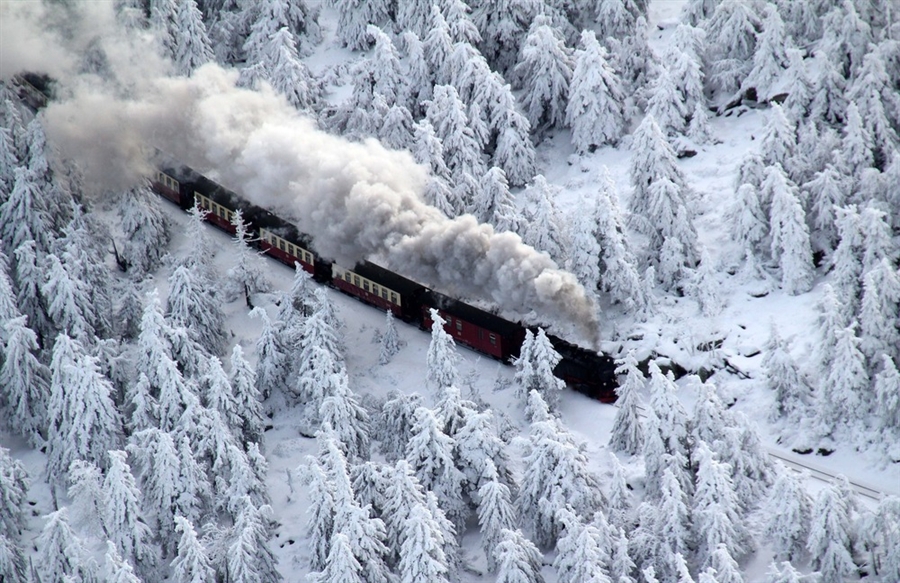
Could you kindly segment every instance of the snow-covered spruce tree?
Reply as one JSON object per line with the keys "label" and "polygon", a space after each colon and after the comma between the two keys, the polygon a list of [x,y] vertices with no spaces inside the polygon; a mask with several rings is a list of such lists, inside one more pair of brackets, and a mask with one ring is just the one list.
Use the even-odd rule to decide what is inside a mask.
{"label": "snow-covered spruce tree", "polygon": [[228,339],[224,327],[224,316],[220,300],[205,284],[199,277],[195,269],[183,264],[174,270],[169,278],[169,294],[167,298],[165,312],[169,321],[175,326],[184,328],[191,339],[201,345],[212,355],[221,355]]}
{"label": "snow-covered spruce tree", "polygon": [[[883,433],[889,436],[895,436],[900,434],[900,377],[893,359],[886,355],[882,355],[882,368],[875,378],[873,389],[876,395],[877,403],[877,409],[880,413],[877,425]],[[889,444],[894,441],[893,437],[884,441]]]}
{"label": "snow-covered spruce tree", "polygon": [[565,387],[565,383],[553,375],[553,370],[562,358],[554,349],[549,339],[543,329],[539,328],[536,335],[528,329],[519,356],[515,363],[516,397],[523,401],[527,401],[532,391],[536,391],[540,395],[551,411],[555,410],[559,400],[559,394]]}
{"label": "snow-covered spruce tree", "polygon": [[431,341],[426,359],[427,373],[427,378],[435,395],[439,397],[445,389],[456,384],[457,380],[456,364],[459,358],[456,352],[454,339],[443,329],[446,322],[435,309],[430,309],[430,317],[432,321],[431,332]]}
{"label": "snow-covered spruce tree", "polygon": [[693,535],[697,545],[697,559],[703,567],[712,566],[713,556],[720,545],[724,545],[730,557],[739,557],[745,553],[748,536],[742,525],[741,511],[730,476],[731,468],[728,464],[719,462],[703,441],[695,446],[695,457],[698,465],[696,489],[694,494],[692,513],[694,531]]}
{"label": "snow-covered spruce tree", "polygon": [[[526,519],[534,533],[535,543],[548,548],[555,543],[563,526],[558,520],[557,511],[568,503],[577,514],[585,516],[590,515],[599,508],[602,498],[597,479],[587,467],[587,459],[573,436],[564,429],[558,421],[545,413],[544,417],[533,422],[523,457],[525,471],[521,479],[520,492],[517,502],[520,516]],[[533,399],[540,400],[540,395],[533,391],[531,395]]]}
{"label": "snow-covered spruce tree", "polygon": [[480,188],[476,193],[469,210],[480,222],[493,224],[496,230],[500,230],[498,225],[495,221],[497,216],[512,211],[514,207],[514,200],[510,194],[508,181],[505,173],[500,167],[492,166],[483,176],[480,181]]}
{"label": "snow-covered spruce tree", "polygon": [[404,526],[413,508],[425,505],[425,494],[412,469],[406,460],[402,459],[396,462],[384,494],[385,504],[382,514],[386,529],[386,543],[390,552],[389,563],[395,565],[399,562],[401,555],[401,547],[404,540]]}
{"label": "snow-covered spruce tree", "polygon": [[800,422],[805,412],[811,396],[811,391],[796,362],[791,355],[786,341],[778,334],[777,330],[773,325],[762,363],[766,385],[774,392],[774,404],[769,415],[770,419],[774,421],[785,419],[789,424]]}
{"label": "snow-covered spruce tree", "polygon": [[900,254],[900,250],[893,244],[890,222],[886,212],[878,208],[871,202],[860,211],[860,225],[863,235],[863,247],[862,266],[863,274],[870,272],[878,266],[882,259],[887,258],[891,261],[896,260]]}
{"label": "snow-covered spruce tree", "polygon": [[376,436],[379,443],[379,450],[385,457],[390,462],[405,458],[408,443],[414,421],[414,411],[423,404],[423,398],[417,393],[406,394],[398,391],[392,391],[382,407],[382,411],[376,422]]}
{"label": "snow-covered spruce tree", "polygon": [[877,366],[880,355],[884,354],[896,357],[900,356],[897,347],[900,343],[900,331],[897,324],[896,308],[900,301],[900,275],[889,259],[883,256],[881,261],[863,275],[863,290],[859,316],[860,328],[860,348],[870,363]]}
{"label": "snow-covered spruce tree", "polygon": [[618,405],[609,443],[610,448],[616,451],[634,455],[638,454],[641,450],[643,445],[643,433],[638,410],[640,402],[639,392],[644,388],[644,376],[637,367],[637,361],[633,350],[617,362],[616,375],[626,375],[625,382],[616,388],[616,392],[618,399]]}
{"label": "snow-covered spruce tree", "polygon": [[[526,117],[514,108],[507,107],[504,112],[499,113],[495,117],[499,124],[497,142],[492,158],[492,163],[505,171],[511,186],[523,186],[534,176],[536,166],[534,145],[530,139],[531,126]],[[503,92],[510,93],[509,85],[504,85]]]}
{"label": "snow-covered spruce tree", "polygon": [[782,289],[793,296],[808,291],[812,284],[814,272],[809,234],[805,213],[798,199],[797,188],[785,175],[780,165],[776,163],[766,170],[766,178],[763,188],[766,199],[771,200],[770,222],[771,244],[770,248],[772,257],[777,261],[781,269]]}
{"label": "snow-covered spruce tree", "polygon": [[706,250],[704,249],[700,251],[699,265],[691,278],[687,283],[691,295],[697,300],[702,314],[707,317],[713,317],[719,314],[725,305],[725,301],[720,294],[719,267]]}
{"label": "snow-covered spruce tree", "polygon": [[565,526],[564,534],[557,543],[557,554],[553,566],[559,577],[559,583],[574,583],[588,581],[595,583],[611,583],[607,568],[610,559],[608,549],[609,545],[608,532],[603,532],[591,523],[584,524],[578,516],[568,509],[559,510],[561,521]]}
{"label": "snow-covered spruce tree", "polygon": [[589,152],[599,146],[616,144],[624,133],[626,121],[624,111],[624,96],[619,79],[607,61],[607,53],[592,31],[584,31],[581,36],[582,49],[575,52],[575,64],[571,79],[568,101],[566,108],[566,122],[572,129],[572,144],[579,153]]}
{"label": "snow-covered spruce tree", "polygon": [[373,87],[373,92],[382,96],[388,106],[404,105],[408,102],[405,93],[407,87],[404,68],[401,63],[399,54],[390,37],[377,26],[369,25],[366,32],[374,41],[374,47],[369,56],[376,74]]}
{"label": "snow-covered spruce tree", "polygon": [[454,461],[454,440],[443,433],[437,419],[432,411],[424,407],[420,407],[414,411],[414,419],[407,448],[406,460],[424,489],[435,493],[439,504],[444,513],[451,521],[458,532],[462,533],[469,510],[462,494],[463,475],[456,467]]}
{"label": "snow-covered spruce tree", "polygon": [[105,467],[104,458],[107,451],[114,449],[119,445],[121,437],[121,421],[113,400],[113,389],[109,380],[101,374],[96,358],[82,352],[82,348],[64,334],[60,334],[54,347],[48,413],[47,445],[48,461],[48,472],[52,481],[61,484],[72,461],[82,459]]}
{"label": "snow-covered spruce tree", "polygon": [[801,121],[809,115],[813,96],[814,85],[810,75],[809,67],[801,50],[794,48],[787,48],[785,52],[789,63],[785,75],[787,79],[787,96],[782,105],[786,116],[793,124],[799,125]]}
{"label": "snow-covered spruce tree", "polygon": [[69,524],[67,508],[63,507],[43,517],[46,522],[37,540],[37,556],[34,562],[36,572],[44,581],[93,580],[94,572],[89,558],[82,542]]}
{"label": "snow-covered spruce tree", "polygon": [[151,532],[145,521],[140,507],[141,493],[137,486],[127,461],[127,452],[110,449],[108,452],[109,466],[102,486],[106,494],[106,505],[105,512],[108,535],[126,559],[130,561],[144,577],[150,576],[155,568],[157,561],[156,552],[150,541]]}
{"label": "snow-covered spruce tree", "polygon": [[688,442],[689,420],[687,412],[675,392],[677,388],[671,373],[663,374],[656,362],[651,361],[648,366],[650,381],[648,385],[651,407],[660,421],[659,429],[665,443],[665,450],[671,454],[680,454],[687,462],[688,452]]}
{"label": "snow-covered spruce tree", "polygon": [[850,539],[850,527],[846,504],[835,484],[828,484],[817,496],[812,508],[812,518],[806,548],[812,558],[812,566],[819,571],[822,583],[838,583],[854,573],[857,568],[853,560]]}
{"label": "snow-covered spruce tree", "polygon": [[89,321],[101,338],[105,338],[110,335],[112,328],[110,321],[112,314],[112,295],[113,283],[110,276],[110,272],[106,265],[106,248],[100,241],[107,236],[103,232],[105,227],[98,223],[94,215],[85,215],[80,205],[72,204],[72,219],[63,230],[63,237],[59,239],[57,253],[59,257],[72,279],[84,282],[91,310],[84,313],[89,316]]}
{"label": "snow-covered spruce tree", "polygon": [[515,68],[515,77],[521,81],[523,89],[523,105],[533,129],[545,129],[562,126],[565,122],[566,106],[574,64],[571,53],[560,33],[554,29],[549,18],[543,15],[536,16],[522,45],[519,60]]}
{"label": "snow-covered spruce tree", "polygon": [[706,34],[701,28],[697,28],[688,24],[683,23],[678,25],[673,36],[673,43],[663,57],[672,80],[681,97],[681,101],[687,113],[699,108],[705,111],[705,96],[703,90],[704,73],[702,70],[703,56],[706,52]]}
{"label": "snow-covered spruce tree", "polygon": [[7,337],[4,349],[4,358],[0,373],[0,405],[6,413],[5,424],[27,439],[31,446],[37,448],[42,446],[47,425],[47,403],[50,394],[49,379],[49,371],[36,355],[38,347],[36,334],[27,326],[27,316],[21,316],[7,321],[4,326]]}
{"label": "snow-covered spruce tree", "polygon": [[791,470],[782,467],[775,481],[770,495],[764,505],[766,518],[763,526],[765,539],[770,543],[777,556],[789,561],[801,554],[808,538],[811,518],[811,501],[803,486]]}
{"label": "snow-covered spruce tree", "polygon": [[206,369],[200,381],[201,392],[205,406],[218,412],[235,436],[241,435],[242,421],[239,412],[239,405],[233,388],[226,374],[218,357],[210,357],[206,362]]}
{"label": "snow-covered spruce tree", "polygon": [[488,572],[496,572],[498,567],[494,552],[501,540],[502,530],[512,530],[517,522],[510,490],[500,479],[492,461],[486,460],[482,484],[477,491],[477,516],[482,538],[482,547],[485,553]]}
{"label": "snow-covered spruce tree", "polygon": [[358,402],[355,396],[349,387],[349,379],[344,371],[332,374],[331,385],[331,392],[322,402],[319,415],[323,426],[327,423],[334,429],[336,438],[345,454],[353,462],[369,459],[370,454],[369,441],[369,417],[367,411]]}
{"label": "snow-covered spruce tree", "polygon": [[261,443],[265,423],[259,391],[257,387],[256,374],[244,357],[242,348],[238,344],[233,348],[230,361],[231,367],[229,375],[229,380],[233,390],[241,422],[241,433],[244,445],[251,442]]}
{"label": "snow-covered spruce tree", "polygon": [[361,3],[356,0],[334,0],[332,4],[338,13],[338,22],[336,30],[338,31],[338,41],[344,46],[351,50],[364,50],[370,47],[372,40],[366,31],[369,24],[381,25],[388,19],[390,8],[390,3],[383,0]]}
{"label": "snow-covered spruce tree", "polygon": [[152,193],[146,181],[139,185],[129,189],[123,195],[118,209],[124,241],[121,252],[122,259],[139,277],[155,269],[160,263],[169,242],[169,226],[160,204],[159,197]]}
{"label": "snow-covered spruce tree", "polygon": [[807,192],[810,198],[809,207],[812,216],[811,221],[813,229],[813,242],[816,248],[828,252],[833,251],[838,241],[835,209],[845,206],[849,197],[849,191],[847,181],[833,164],[829,163],[823,170],[816,172],[813,179],[803,185],[803,190]]}
{"label": "snow-covered spruce tree", "polygon": [[707,34],[707,43],[710,63],[707,82],[714,91],[719,91],[729,97],[738,91],[752,66],[757,43],[757,31],[761,25],[753,6],[739,0],[723,0],[716,7],[711,17],[702,24]]}
{"label": "snow-covered spruce tree", "polygon": [[449,67],[449,58],[453,50],[453,40],[450,32],[450,28],[439,7],[435,4],[430,7],[430,23],[428,31],[423,35],[424,51],[427,62],[434,74],[435,84],[447,85],[452,83],[452,76]]}
{"label": "snow-covered spruce tree", "polygon": [[307,510],[308,517],[305,525],[310,553],[310,567],[316,572],[324,569],[329,551],[334,527],[334,520],[337,510],[333,488],[324,469],[313,457],[309,456],[305,465],[301,467],[308,490],[309,504]]}
{"label": "snow-covered spruce tree", "polygon": [[178,491],[182,486],[179,482],[181,475],[181,464],[174,440],[170,433],[151,428],[132,435],[127,449],[131,455],[140,480],[144,508],[148,513],[153,532],[159,533],[159,537],[165,556],[175,549],[176,541],[174,532],[171,527],[178,509],[176,503]]}
{"label": "snow-covered spruce tree", "polygon": [[850,102],[846,110],[846,119],[844,129],[844,135],[841,147],[841,163],[846,174],[858,181],[863,170],[874,165],[874,141],[869,131],[864,125],[858,108],[854,102]]}
{"label": "snow-covered spruce tree", "polygon": [[505,0],[501,2],[489,3],[478,3],[473,8],[473,20],[481,33],[482,41],[480,48],[490,63],[492,68],[504,75],[515,65],[529,23],[533,21],[539,6],[527,0]]}
{"label": "snow-covered spruce tree", "polygon": [[757,251],[768,233],[769,225],[762,208],[758,190],[753,184],[745,183],[738,188],[732,209],[730,209],[730,218],[734,228],[732,232],[735,241],[741,244],[743,248]]}
{"label": "snow-covered spruce tree", "polygon": [[497,566],[497,583],[544,583],[544,579],[541,573],[543,558],[538,548],[517,529],[513,530],[503,529],[500,534],[500,541],[495,547],[494,556]]}
{"label": "snow-covered spruce tree", "polygon": [[457,467],[462,471],[465,477],[464,487],[469,496],[477,503],[479,499],[479,490],[489,474],[488,467],[491,464],[502,482],[514,490],[515,486],[510,467],[510,461],[506,451],[506,443],[501,438],[492,412],[488,410],[479,412],[473,410],[466,413],[462,424],[453,436],[456,442],[455,454]]}
{"label": "snow-covered spruce tree", "polygon": [[786,49],[790,47],[789,37],[785,29],[785,24],[776,6],[769,4],[764,9],[765,13],[762,25],[762,33],[757,36],[757,46],[753,56],[753,65],[741,85],[741,91],[746,92],[754,88],[758,101],[768,101],[774,94],[779,80],[788,64]]}
{"label": "snow-covered spruce tree", "polygon": [[396,104],[391,106],[384,118],[378,133],[379,140],[387,147],[396,150],[407,150],[411,149],[414,143],[413,127],[415,123],[411,113],[405,106]]}
{"label": "snow-covered spruce tree", "polygon": [[855,205],[848,206],[835,209],[837,217],[835,221],[838,229],[839,241],[831,258],[831,265],[833,273],[833,288],[841,308],[842,324],[847,325],[858,312],[859,303],[861,296],[861,284],[863,272],[862,263],[864,236],[861,230],[861,223],[859,214]]}
{"label": "snow-covered spruce tree", "polygon": [[678,479],[671,469],[667,468],[663,471],[660,487],[659,509],[656,518],[656,529],[660,543],[656,562],[661,576],[665,579],[676,579],[678,575],[678,568],[676,556],[683,556],[692,548],[691,517],[690,500],[688,496],[683,490]]}
{"label": "snow-covered spruce tree", "polygon": [[177,9],[174,16],[175,24],[172,30],[172,46],[173,58],[177,71],[180,75],[189,76],[199,67],[213,60],[214,57],[206,28],[200,11],[195,0],[180,0],[177,5]]}
{"label": "snow-covered spruce tree", "polygon": [[325,563],[324,571],[311,573],[307,576],[308,580],[317,583],[363,583],[364,577],[363,567],[353,554],[351,543],[347,536],[341,532],[335,532],[332,538],[331,548]]}
{"label": "snow-covered spruce tree", "polygon": [[39,264],[37,246],[34,240],[27,240],[14,250],[14,262],[15,270],[14,277],[17,294],[17,307],[28,319],[30,326],[38,336],[39,345],[43,346],[44,338],[48,338],[53,334],[52,325],[46,310],[46,303],[41,291],[44,278],[44,273]]}
{"label": "snow-covered spruce tree", "polygon": [[392,313],[389,309],[386,313],[385,331],[382,335],[381,340],[381,346],[379,358],[379,364],[384,365],[388,364],[392,359],[400,350],[400,342]]}
{"label": "snow-covered spruce tree", "polygon": [[277,561],[268,544],[267,522],[272,509],[267,505],[257,506],[249,496],[245,496],[234,525],[232,535],[228,543],[226,567],[227,580],[266,583],[277,583],[283,579],[277,569]]}
{"label": "snow-covered spruce tree", "polygon": [[243,220],[242,214],[239,209],[233,213],[231,224],[236,230],[233,241],[237,257],[237,263],[228,270],[225,283],[226,295],[232,301],[237,298],[243,296],[248,307],[252,309],[253,305],[251,299],[252,294],[269,291],[272,285],[265,276],[260,264],[260,260],[250,246],[250,235],[247,224]]}
{"label": "snow-covered spruce tree", "polygon": [[105,581],[112,583],[141,583],[141,581],[134,572],[133,568],[117,551],[116,544],[111,541],[107,541],[107,550],[104,567],[105,575]]}
{"label": "snow-covered spruce tree", "polygon": [[446,389],[441,397],[435,405],[433,412],[442,432],[449,437],[455,440],[457,435],[469,416],[477,413],[478,407],[474,402],[462,398],[460,391],[455,385]]}
{"label": "snow-covered spruce tree", "polygon": [[866,397],[869,389],[869,377],[865,365],[865,357],[860,348],[860,340],[856,334],[856,322],[836,333],[836,341],[831,366],[821,383],[818,396],[819,408],[818,407],[820,431],[823,435],[831,435],[839,427],[843,426],[854,429],[868,414],[872,404]]}
{"label": "snow-covered spruce tree", "polygon": [[612,528],[624,528],[629,525],[632,518],[633,496],[625,475],[625,470],[616,455],[609,455],[612,468],[612,477],[608,480],[607,493],[607,505],[605,511]]}
{"label": "snow-covered spruce tree", "polygon": [[669,71],[665,65],[661,65],[654,80],[649,84],[648,91],[647,114],[653,117],[662,132],[670,138],[682,134],[685,128],[685,121],[688,111]]}
{"label": "snow-covered spruce tree", "polygon": [[47,299],[47,311],[49,318],[56,330],[66,331],[81,342],[89,345],[94,342],[96,332],[91,322],[93,318],[93,308],[90,302],[88,283],[74,277],[69,269],[76,270],[80,268],[76,265],[64,266],[59,257],[54,254],[46,256],[46,278],[41,287],[41,295]]}
{"label": "snow-covered spruce tree", "polygon": [[403,540],[398,569],[401,583],[416,583],[420,581],[428,581],[436,583],[445,583],[449,580],[447,559],[442,548],[444,541],[436,523],[427,508],[422,504],[416,504],[410,509],[408,517],[403,526]]}
{"label": "snow-covered spruce tree", "polygon": [[27,581],[26,562],[24,551],[19,542],[26,527],[26,499],[29,482],[27,474],[21,462],[9,455],[9,450],[0,446],[0,533],[0,577],[15,583]]}
{"label": "snow-covered spruce tree", "polygon": [[874,513],[875,523],[868,539],[867,548],[878,548],[875,560],[879,566],[879,572],[884,579],[892,580],[900,576],[900,532],[897,528],[898,520],[900,520],[900,499],[896,496],[887,496],[882,499]]}
{"label": "snow-covered spruce tree", "polygon": [[262,324],[262,329],[256,343],[256,353],[257,359],[256,376],[257,388],[262,398],[266,399],[275,392],[280,394],[284,392],[290,370],[285,344],[280,334],[281,322],[272,322],[265,310],[261,308],[255,308],[250,312],[251,317],[261,318]]}
{"label": "snow-covered spruce tree", "polygon": [[603,251],[596,235],[597,219],[598,212],[592,199],[584,192],[579,198],[578,203],[569,214],[568,224],[572,225],[566,269],[574,273],[590,297],[595,298],[600,288],[600,256]]}
{"label": "snow-covered spruce tree", "polygon": [[405,105],[417,120],[423,113],[421,104],[431,99],[434,83],[434,74],[425,56],[425,49],[421,35],[410,30],[404,30],[400,35],[401,43],[404,48],[407,64],[405,79],[408,89],[407,93],[408,101]]}
{"label": "snow-covered spruce tree", "polygon": [[175,557],[172,563],[172,576],[174,583],[197,583],[214,580],[215,573],[203,543],[198,539],[197,534],[191,522],[182,516],[176,516],[174,520],[175,526],[175,531],[181,533]]}
{"label": "snow-covered spruce tree", "polygon": [[570,244],[567,232],[563,225],[563,218],[556,205],[555,201],[560,189],[556,186],[549,183],[541,174],[535,176],[532,184],[528,185],[524,193],[526,201],[524,215],[523,231],[521,235],[524,242],[538,250],[546,253],[559,265],[565,265],[569,250]]}
{"label": "snow-covered spruce tree", "polygon": [[858,107],[863,124],[873,139],[874,151],[874,160],[877,166],[883,167],[897,146],[898,137],[894,128],[900,119],[900,100],[892,89],[892,84],[886,70],[881,50],[872,50],[865,55],[862,66],[848,93],[848,99]]}

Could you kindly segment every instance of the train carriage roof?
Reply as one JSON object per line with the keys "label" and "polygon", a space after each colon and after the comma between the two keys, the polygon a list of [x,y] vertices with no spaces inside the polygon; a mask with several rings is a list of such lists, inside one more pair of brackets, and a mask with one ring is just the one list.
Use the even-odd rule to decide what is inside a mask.
{"label": "train carriage roof", "polygon": [[511,322],[496,315],[440,293],[433,290],[427,290],[423,298],[423,303],[439,309],[450,315],[490,331],[496,332],[507,337],[525,333],[523,327],[517,323]]}
{"label": "train carriage roof", "polygon": [[420,292],[425,289],[423,285],[395,273],[368,261],[364,261],[359,263],[350,270],[361,276],[395,291],[405,296],[410,296]]}

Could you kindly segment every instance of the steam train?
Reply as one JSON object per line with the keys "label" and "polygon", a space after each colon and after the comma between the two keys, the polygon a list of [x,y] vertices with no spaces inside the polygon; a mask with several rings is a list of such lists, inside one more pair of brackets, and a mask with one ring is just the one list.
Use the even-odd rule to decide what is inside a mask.
{"label": "steam train", "polygon": [[[444,329],[458,344],[508,364],[518,356],[526,333],[526,327],[441,293],[369,261],[364,261],[352,266],[342,266],[317,254],[311,237],[298,231],[296,227],[267,210],[252,204],[239,195],[186,166],[176,163],[161,163],[150,183],[156,193],[187,211],[196,205],[206,211],[206,220],[229,234],[236,233],[231,221],[235,211],[240,210],[254,244],[265,254],[293,268],[297,263],[318,282],[327,285],[381,310],[389,310],[401,320],[427,331],[432,325],[431,310],[435,309],[445,321]],[[608,356],[578,346],[548,333],[548,337],[561,358],[553,373],[576,390],[602,402],[615,402],[617,384],[614,361]],[[18,76],[16,83],[23,101],[36,111],[47,104],[46,76]]]}

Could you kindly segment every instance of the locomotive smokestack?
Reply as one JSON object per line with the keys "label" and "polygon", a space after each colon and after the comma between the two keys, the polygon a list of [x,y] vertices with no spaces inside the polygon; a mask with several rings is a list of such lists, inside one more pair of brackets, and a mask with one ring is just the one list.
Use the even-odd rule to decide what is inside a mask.
{"label": "locomotive smokestack", "polygon": [[[48,138],[64,157],[77,160],[88,182],[113,193],[124,189],[153,168],[149,158],[153,145],[220,181],[257,204],[295,221],[301,230],[313,236],[317,252],[348,265],[375,254],[386,259],[390,266],[406,275],[455,294],[488,299],[521,315],[532,312],[558,323],[572,323],[594,342],[597,328],[593,305],[573,275],[559,269],[548,256],[524,245],[516,234],[496,232],[467,215],[451,220],[423,202],[420,194],[428,175],[407,153],[387,150],[376,141],[350,142],[316,129],[315,124],[270,91],[255,92],[235,87],[237,74],[210,63],[187,78],[157,74],[165,68],[155,61],[146,69],[147,40],[108,30],[115,27],[111,2],[101,5],[109,13],[99,18],[98,3],[75,3],[68,11],[91,5],[91,15],[70,26],[80,33],[65,36],[118,52],[109,63],[118,84],[90,75],[59,71],[63,98],[43,111]],[[42,28],[20,12],[17,24],[30,23],[35,31]],[[53,48],[70,55],[76,49],[61,42]],[[97,21],[105,28],[89,29]],[[4,55],[7,38],[2,37]]]}

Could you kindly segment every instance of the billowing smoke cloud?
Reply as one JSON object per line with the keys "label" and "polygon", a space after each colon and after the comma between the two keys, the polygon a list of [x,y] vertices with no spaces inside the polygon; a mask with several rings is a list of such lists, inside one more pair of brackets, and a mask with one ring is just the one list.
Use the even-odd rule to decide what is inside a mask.
{"label": "billowing smoke cloud", "polygon": [[[517,235],[497,232],[468,215],[451,220],[423,202],[420,195],[428,175],[407,153],[389,151],[373,140],[355,144],[318,130],[273,92],[254,92],[234,87],[237,75],[210,63],[188,79],[163,76],[164,67],[147,56],[146,38],[138,51],[125,35],[107,32],[114,28],[110,5],[105,4],[108,13],[105,17],[91,16],[108,28],[94,31],[106,52],[116,51],[115,62],[108,63],[118,82],[112,89],[106,80],[59,70],[63,99],[50,105],[43,113],[49,139],[63,156],[78,161],[88,182],[115,193],[129,186],[153,167],[150,155],[155,146],[209,175],[256,203],[296,222],[299,229],[312,235],[318,252],[347,265],[374,255],[407,276],[455,294],[486,299],[520,315],[534,311],[543,320],[577,325],[591,341],[596,332],[594,308],[574,276],[558,269],[550,258],[523,244]],[[73,38],[90,39],[88,19],[82,19]],[[54,49],[64,54],[69,49],[62,43]],[[147,66],[133,56],[142,52]],[[18,18],[20,27],[28,18]],[[52,38],[44,33],[43,43]]]}

